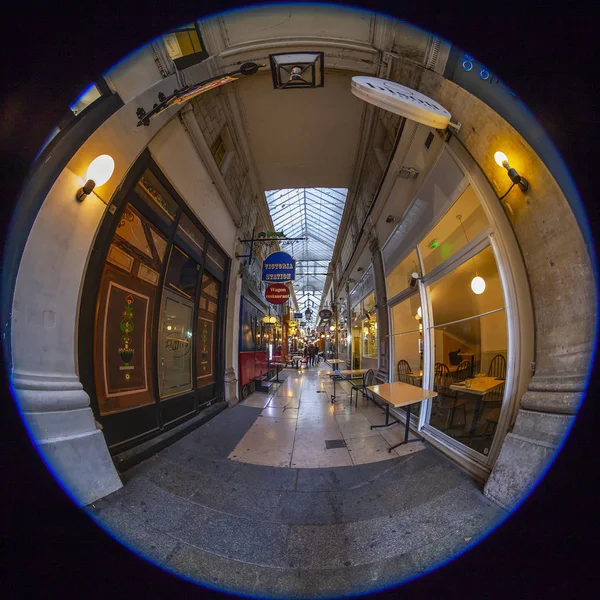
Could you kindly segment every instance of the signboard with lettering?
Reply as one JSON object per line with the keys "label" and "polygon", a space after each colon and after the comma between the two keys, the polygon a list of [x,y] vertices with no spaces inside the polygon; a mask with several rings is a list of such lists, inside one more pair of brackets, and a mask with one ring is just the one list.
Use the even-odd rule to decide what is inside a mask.
{"label": "signboard with lettering", "polygon": [[265,292],[265,299],[272,304],[282,304],[286,302],[290,297],[290,291],[286,285],[282,284],[274,284],[267,286]]}
{"label": "signboard with lettering", "polygon": [[445,129],[450,122],[451,114],[439,104],[430,98],[410,88],[394,82],[367,76],[357,76],[352,78],[351,90],[354,95],[367,102],[396,114],[436,129]]}
{"label": "signboard with lettering", "polygon": [[304,315],[300,312],[301,313],[294,313],[294,318],[298,320],[302,320]]}
{"label": "signboard with lettering", "polygon": [[263,262],[262,271],[262,281],[271,282],[276,282],[295,281],[295,260],[288,254],[284,252],[274,252],[267,257]]}
{"label": "signboard with lettering", "polygon": [[330,309],[323,309],[319,312],[319,316],[324,320],[327,320],[331,318],[333,313],[332,312]]}

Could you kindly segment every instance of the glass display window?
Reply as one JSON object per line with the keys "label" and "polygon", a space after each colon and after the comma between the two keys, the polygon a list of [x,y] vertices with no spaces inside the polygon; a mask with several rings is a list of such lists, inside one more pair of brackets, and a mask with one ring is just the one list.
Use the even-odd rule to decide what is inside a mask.
{"label": "glass display window", "polygon": [[416,250],[412,250],[407,257],[406,257],[387,275],[386,280],[387,294],[390,299],[409,287],[409,281],[412,273],[415,272],[419,275],[421,275],[421,271]]}
{"label": "glass display window", "polygon": [[[492,248],[488,247],[483,250],[429,286],[433,321],[434,388],[438,393],[432,404],[430,425],[478,452],[487,454],[494,438],[497,419],[503,402],[508,354],[508,341],[506,317],[502,287]],[[472,282],[475,277],[483,279],[485,285],[473,289]]]}
{"label": "glass display window", "polygon": [[429,273],[463,248],[490,225],[477,196],[471,186],[468,186],[458,199],[430,231],[425,236],[418,245],[425,273]]}

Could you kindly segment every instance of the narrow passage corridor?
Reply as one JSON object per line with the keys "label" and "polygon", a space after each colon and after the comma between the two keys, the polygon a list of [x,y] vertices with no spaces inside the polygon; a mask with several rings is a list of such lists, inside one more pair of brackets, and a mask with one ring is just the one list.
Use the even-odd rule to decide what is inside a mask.
{"label": "narrow passage corridor", "polygon": [[[389,453],[386,448],[399,440],[404,428],[397,424],[388,429],[370,430],[370,425],[382,422],[383,410],[359,398],[358,408],[350,404],[349,395],[338,386],[338,401],[330,404],[331,383],[323,365],[300,372],[286,368],[281,375],[285,378],[272,393],[255,393],[242,403],[227,410],[160,453],[123,473],[124,487],[87,508],[91,516],[130,547],[169,571],[219,589],[262,597],[334,597],[346,594],[372,591],[419,574],[463,551],[505,516],[505,512],[485,499],[475,482],[426,444],[414,443]],[[325,440],[344,440],[346,447],[326,449]]]}

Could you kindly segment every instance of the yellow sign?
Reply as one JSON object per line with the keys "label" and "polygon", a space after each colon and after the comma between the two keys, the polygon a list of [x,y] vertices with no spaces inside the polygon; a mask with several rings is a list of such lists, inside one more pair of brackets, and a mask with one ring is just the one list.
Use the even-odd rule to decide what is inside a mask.
{"label": "yellow sign", "polygon": [[289,327],[297,327],[297,322],[295,321],[289,321]]}

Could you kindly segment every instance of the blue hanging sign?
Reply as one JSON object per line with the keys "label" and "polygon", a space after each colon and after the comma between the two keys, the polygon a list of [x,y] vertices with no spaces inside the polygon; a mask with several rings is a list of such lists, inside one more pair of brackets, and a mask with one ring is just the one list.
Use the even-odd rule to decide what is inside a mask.
{"label": "blue hanging sign", "polygon": [[304,315],[300,312],[301,313],[294,313],[294,318],[297,319],[302,320]]}
{"label": "blue hanging sign", "polygon": [[284,252],[274,252],[267,257],[263,262],[262,271],[262,281],[271,282],[271,283],[278,282],[295,281],[295,260],[288,254]]}

